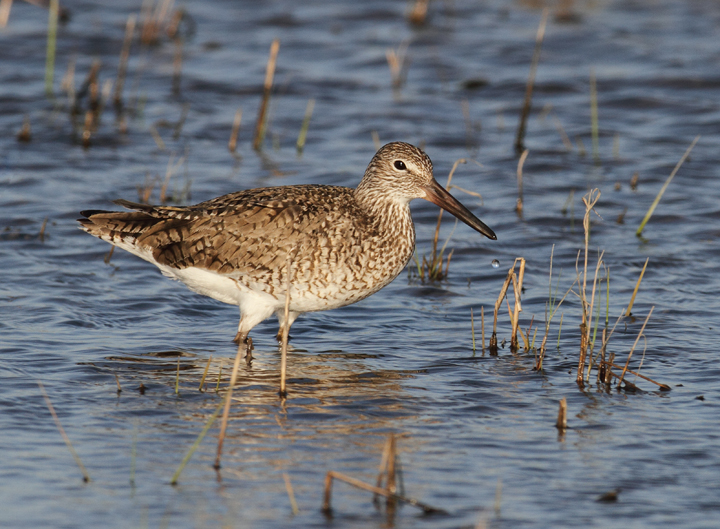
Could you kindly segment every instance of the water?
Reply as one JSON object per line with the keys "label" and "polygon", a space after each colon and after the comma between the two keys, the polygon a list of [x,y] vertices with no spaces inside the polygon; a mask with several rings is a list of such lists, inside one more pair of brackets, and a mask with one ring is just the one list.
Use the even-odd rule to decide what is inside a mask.
{"label": "water", "polygon": [[[179,93],[172,92],[174,44],[164,36],[156,47],[131,49],[124,99],[138,111],[121,134],[109,104],[88,149],[81,145],[83,115],[74,129],[59,83],[73,60],[77,91],[95,59],[101,59],[100,84],[115,77],[127,16],[140,8],[139,2],[73,3],[70,21],[59,29],[54,104],[44,96],[46,10],[16,2],[0,39],[0,267],[2,401],[1,526],[216,527],[474,527],[479,521],[490,527],[715,527],[720,513],[718,432],[720,377],[715,350],[718,313],[718,123],[719,10],[714,2],[577,2],[569,23],[550,15],[525,142],[530,152],[523,170],[524,209],[518,217],[514,138],[540,12],[527,2],[431,3],[428,24],[415,29],[406,22],[404,2],[233,3],[216,0],[188,6]],[[442,183],[458,157],[480,161],[458,166],[453,183],[484,198],[452,191],[499,235],[494,243],[459,224],[447,246],[454,249],[447,281],[424,284],[404,274],[380,293],[351,307],[303,317],[293,327],[289,366],[289,398],[284,406],[277,400],[279,357],[273,320],[254,329],[255,361],[242,371],[219,474],[212,469],[218,428],[213,428],[173,488],[168,481],[221,398],[214,391],[221,360],[226,385],[238,312],[170,282],[149,265],[118,250],[105,265],[106,245],[77,230],[79,210],[111,207],[110,200],[136,198],[138,189],[180,160],[167,191],[191,203],[243,188],[311,182],[355,186],[374,151],[373,132],[383,141],[402,140],[424,145]],[[581,197],[592,187],[603,192],[591,218],[590,267],[601,250],[610,272],[610,327],[628,302],[643,265],[650,258],[633,310],[634,319],[620,324],[608,347],[623,363],[649,311],[655,308],[630,365],[635,370],[644,351],[642,374],[672,387],[668,393],[632,376],[641,391],[633,393],[575,384],[579,338],[579,302],[572,292],[565,300],[559,351],[557,347],[559,316],[553,319],[543,373],[533,371],[534,355],[501,347],[496,357],[480,350],[480,306],[489,330],[492,307],[512,261],[520,255],[527,260],[521,329],[544,322],[551,250],[560,298],[575,278],[575,260],[583,242]],[[324,475],[329,469],[373,482],[387,434],[397,434],[406,494],[450,513],[428,517],[405,505],[391,518],[374,508],[368,493],[335,483],[332,520],[320,513]],[[261,156],[250,147],[271,40],[281,40],[267,139]],[[665,179],[697,134],[702,137],[673,181],[640,239],[633,234]],[[93,480],[85,484],[41,397],[36,381],[42,380],[65,429]],[[420,257],[429,253],[437,209],[419,201],[413,204]],[[385,55],[406,43],[411,60],[403,87],[393,90]],[[591,68],[597,79],[599,122],[598,160],[593,159],[589,96]],[[304,153],[298,157],[294,144],[310,98],[316,101]],[[236,109],[244,113],[236,157],[226,149]],[[563,436],[554,428],[559,399],[567,397],[569,429]],[[293,517],[282,474],[290,476],[301,512]],[[196,390],[209,357],[213,359],[207,393]],[[29,144],[15,140],[26,115],[32,124]],[[503,308],[498,327],[499,341],[509,340],[510,327]],[[620,489],[616,503],[596,502],[599,495]],[[470,309],[474,310],[477,350],[472,352]],[[166,124],[179,120],[187,112],[178,134]],[[448,220],[440,233],[443,242],[454,227]],[[164,149],[153,139],[152,126],[163,140]],[[557,124],[573,144],[568,151]],[[179,359],[180,393],[174,391]]]}

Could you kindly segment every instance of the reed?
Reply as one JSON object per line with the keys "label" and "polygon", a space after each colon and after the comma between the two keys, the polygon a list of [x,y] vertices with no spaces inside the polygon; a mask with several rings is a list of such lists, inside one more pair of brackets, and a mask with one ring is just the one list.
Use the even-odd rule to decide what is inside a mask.
{"label": "reed", "polygon": [[[525,262],[524,258],[519,257],[514,260],[513,266],[509,270],[498,297],[495,303],[493,326],[493,330],[488,348],[491,354],[497,354],[498,350],[497,343],[497,323],[499,310],[503,300],[506,299],[508,288],[512,283],[514,294],[514,308],[510,309],[509,298],[507,302],[508,313],[511,321],[512,328],[511,341],[511,350],[515,351],[518,349],[517,344],[517,334],[519,326],[519,314],[522,310],[520,301],[523,281],[524,276]],[[521,331],[521,336],[525,342],[526,350],[529,348],[529,343]],[[516,274],[515,269],[519,262],[519,268]]]}
{"label": "reed", "polygon": [[651,316],[654,309],[654,305],[650,310],[630,351],[627,358],[625,365],[621,374],[618,381],[617,388],[619,389],[623,383],[624,377],[628,369],[629,364],[634,351],[641,337],[644,337],[644,330]]}
{"label": "reed", "polygon": [[45,91],[48,98],[53,98],[53,87],[56,47],[58,19],[59,5],[59,0],[49,0],[49,7],[46,58],[45,81]]}
{"label": "reed", "polygon": [[237,147],[237,143],[239,131],[241,123],[242,113],[242,109],[239,107],[234,116],[233,124],[230,137],[228,144],[228,148],[231,153],[235,153]]}
{"label": "reed", "polygon": [[203,384],[204,384],[209,371],[210,366],[212,361],[212,357],[211,355],[208,359],[205,369],[201,378],[200,385],[199,383],[198,391],[203,392]]}
{"label": "reed", "polygon": [[553,117],[554,123],[563,143],[565,147],[568,152],[572,152],[574,148],[572,142],[565,131],[561,123],[557,117],[554,114]]}
{"label": "reed", "polygon": [[[671,387],[665,384],[656,381],[650,378],[632,370],[626,368],[626,372],[634,375],[637,377],[654,384],[658,386],[661,391],[671,391]],[[620,366],[612,362],[602,362],[608,366],[623,370],[625,366]],[[611,373],[614,377],[618,378],[621,376],[614,373]]]}
{"label": "reed", "polygon": [[293,516],[297,516],[299,514],[299,510],[298,505],[295,498],[294,492],[290,478],[288,474],[284,471],[283,477],[285,484],[286,489],[291,506]]}
{"label": "reed", "polygon": [[266,69],[266,74],[264,84],[263,95],[256,124],[253,146],[255,150],[260,150],[265,134],[267,122],[267,108],[271,93],[279,48],[280,44],[280,40],[276,39],[271,44],[269,57]]}
{"label": "reed", "polygon": [[562,431],[567,429],[567,402],[564,396],[559,402],[559,410],[557,419],[556,424],[556,428]]}
{"label": "reed", "polygon": [[289,313],[290,299],[291,277],[291,259],[290,254],[288,252],[286,268],[286,292],[284,310],[284,320],[282,330],[281,359],[281,377],[279,394],[281,399],[287,399],[286,381],[287,361],[288,336],[289,332]]}
{"label": "reed", "polygon": [[173,58],[173,66],[172,89],[174,95],[180,94],[183,53],[183,39],[178,37],[173,39],[175,47]]}
{"label": "reed", "polygon": [[48,221],[48,217],[45,217],[41,226],[40,230],[38,234],[38,239],[42,242],[46,241],[45,240],[45,234]]}
{"label": "reed", "polygon": [[132,487],[135,483],[136,466],[137,460],[137,451],[138,429],[138,423],[137,419],[133,421],[133,429],[131,445],[130,476],[129,481]]}
{"label": "reed", "polygon": [[303,120],[296,144],[296,147],[298,154],[301,154],[304,148],[312,114],[314,109],[315,101],[314,99],[310,99],[307,104]]}
{"label": "reed", "polygon": [[29,116],[27,113],[24,117],[23,124],[20,130],[17,134],[17,141],[24,143],[28,143],[32,140],[31,128],[31,124]]}
{"label": "reed", "polygon": [[519,159],[517,167],[518,196],[516,204],[516,210],[519,216],[522,216],[523,206],[523,167],[527,157],[529,153],[529,149],[525,149],[522,153]]}
{"label": "reed", "polygon": [[399,46],[397,51],[391,48],[386,50],[386,58],[390,70],[393,88],[397,89],[401,88],[405,81],[410,60],[407,56],[409,41],[405,39]]}
{"label": "reed", "polygon": [[536,36],[535,47],[533,55],[529,74],[526,86],[526,91],[515,142],[515,149],[518,154],[522,153],[524,149],[524,138],[526,130],[526,123],[530,112],[536,72],[540,57],[545,31],[547,19],[549,11],[548,8],[544,8],[542,14],[541,19]]}
{"label": "reed", "polygon": [[179,395],[179,384],[180,364],[180,357],[178,357],[177,362],[176,374],[175,383],[175,388],[174,390],[176,395]]}
{"label": "reed", "polygon": [[649,257],[647,257],[635,287],[629,303],[627,308],[625,312],[628,316],[631,316],[631,311],[642,280],[647,266],[649,261]]}
{"label": "reed", "polygon": [[485,349],[485,325],[484,310],[484,306],[481,306],[481,336],[482,342],[481,341],[482,348],[483,353]]}
{"label": "reed", "polygon": [[83,476],[83,481],[87,483],[91,481],[90,475],[80,459],[62,425],[42,382],[37,380],[37,384],[55,423],[66,445],[71,453]]}
{"label": "reed", "polygon": [[[220,468],[220,462],[222,453],[222,449],[226,433],[227,426],[231,404],[233,389],[236,384],[239,370],[240,362],[244,354],[250,355],[250,345],[245,344],[241,341],[238,347],[232,371],[229,385],[226,391],[223,413],[220,432],[218,438],[218,443],[214,467],[216,470]],[[219,383],[219,374],[218,376],[218,385]]]}
{"label": "reed", "polygon": [[360,480],[338,472],[332,471],[328,471],[326,475],[323,499],[322,511],[327,514],[332,513],[331,502],[333,480],[337,480],[342,481],[352,486],[384,497],[390,500],[409,504],[422,510],[426,514],[447,514],[447,511],[429,505],[412,498],[397,494],[390,493],[385,489],[371,485]]}
{"label": "reed", "polygon": [[[227,394],[225,401],[220,402],[213,413],[208,420],[193,444],[186,454],[170,480],[171,485],[177,485],[181,473],[197,449],[218,416],[226,401],[230,401],[230,393]],[[219,463],[216,459],[216,468],[219,468]]]}
{"label": "reed", "polygon": [[117,388],[117,392],[118,396],[121,392],[122,394],[122,389],[119,378],[117,374],[114,374],[114,375],[116,382]]}
{"label": "reed", "polygon": [[471,327],[472,345],[473,355],[474,355],[476,351],[475,336],[474,319],[473,310],[471,306]]}
{"label": "reed", "polygon": [[636,236],[640,237],[641,236],[645,226],[649,220],[667,188],[679,169],[687,158],[701,136],[699,135],[694,139],[681,158],[660,190],[647,212],[636,232]]}
{"label": "reed", "polygon": [[417,26],[421,26],[425,24],[427,16],[428,6],[430,0],[415,0],[407,16],[410,23]]}
{"label": "reed", "polygon": [[591,128],[592,148],[593,158],[596,164],[600,162],[599,149],[599,133],[598,116],[597,93],[595,73],[594,68],[591,68],[590,73],[590,96],[591,118]]}
{"label": "reed", "polygon": [[123,107],[122,98],[122,94],[127,71],[127,66],[133,37],[137,21],[137,15],[131,13],[126,23],[126,29],[123,44],[121,51],[113,100],[116,112],[120,113]]}
{"label": "reed", "polygon": [[578,263],[582,250],[578,252],[576,260],[576,278],[578,285],[581,304],[581,336],[580,351],[577,374],[577,383],[582,385],[591,329],[590,322],[590,315],[592,312],[597,280],[597,276],[602,260],[602,255],[598,260],[595,275],[593,281],[592,295],[589,303],[587,297],[587,275],[589,246],[590,226],[590,215],[599,199],[601,194],[599,189],[593,189],[582,198],[585,205],[585,214],[583,218],[584,238],[584,256],[582,274],[578,268]]}

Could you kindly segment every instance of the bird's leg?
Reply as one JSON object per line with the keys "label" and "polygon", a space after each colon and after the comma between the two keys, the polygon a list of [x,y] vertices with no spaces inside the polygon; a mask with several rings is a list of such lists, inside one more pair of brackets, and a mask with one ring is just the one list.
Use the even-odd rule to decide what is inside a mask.
{"label": "bird's leg", "polygon": [[252,356],[253,343],[252,339],[247,332],[238,331],[238,332],[233,340],[233,342],[237,344],[239,350],[244,347],[245,349],[244,356]]}
{"label": "bird's leg", "polygon": [[[279,323],[279,329],[276,335],[277,341],[281,343],[283,336],[283,331],[286,323],[285,322],[284,311],[277,311],[276,313]],[[288,323],[287,321],[288,333],[290,328],[294,322],[301,313],[290,311],[288,315]],[[288,340],[290,337],[288,334]]]}

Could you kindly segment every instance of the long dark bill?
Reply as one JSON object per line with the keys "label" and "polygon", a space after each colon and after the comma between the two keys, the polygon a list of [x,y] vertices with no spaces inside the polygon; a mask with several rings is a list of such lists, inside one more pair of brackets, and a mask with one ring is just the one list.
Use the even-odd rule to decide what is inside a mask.
{"label": "long dark bill", "polygon": [[453,215],[480,233],[493,240],[497,240],[496,233],[481,221],[439,184],[434,179],[430,185],[423,188],[426,192],[426,200],[430,201]]}

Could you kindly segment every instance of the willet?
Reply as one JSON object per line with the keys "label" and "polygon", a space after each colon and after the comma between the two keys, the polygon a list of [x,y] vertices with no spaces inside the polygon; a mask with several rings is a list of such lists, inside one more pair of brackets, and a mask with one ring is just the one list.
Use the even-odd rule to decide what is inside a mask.
{"label": "willet", "polygon": [[[114,202],[133,211],[119,212],[93,210],[80,212],[85,218],[79,220],[82,229],[157,266],[164,275],[182,282],[194,291],[240,308],[240,321],[234,341],[250,351],[252,342],[248,335],[251,329],[274,313],[278,317],[281,332],[286,322],[289,327],[301,313],[337,308],[356,302],[385,287],[405,268],[414,251],[415,233],[409,207],[410,200],[421,198],[431,201],[490,239],[496,239],[496,234],[434,180],[431,160],[423,151],[407,143],[396,142],[385,145],[375,154],[356,189],[322,185],[302,185],[261,188],[236,192],[188,207],[152,206],[120,200]],[[290,287],[289,318],[285,323],[284,310],[288,283]]]}

